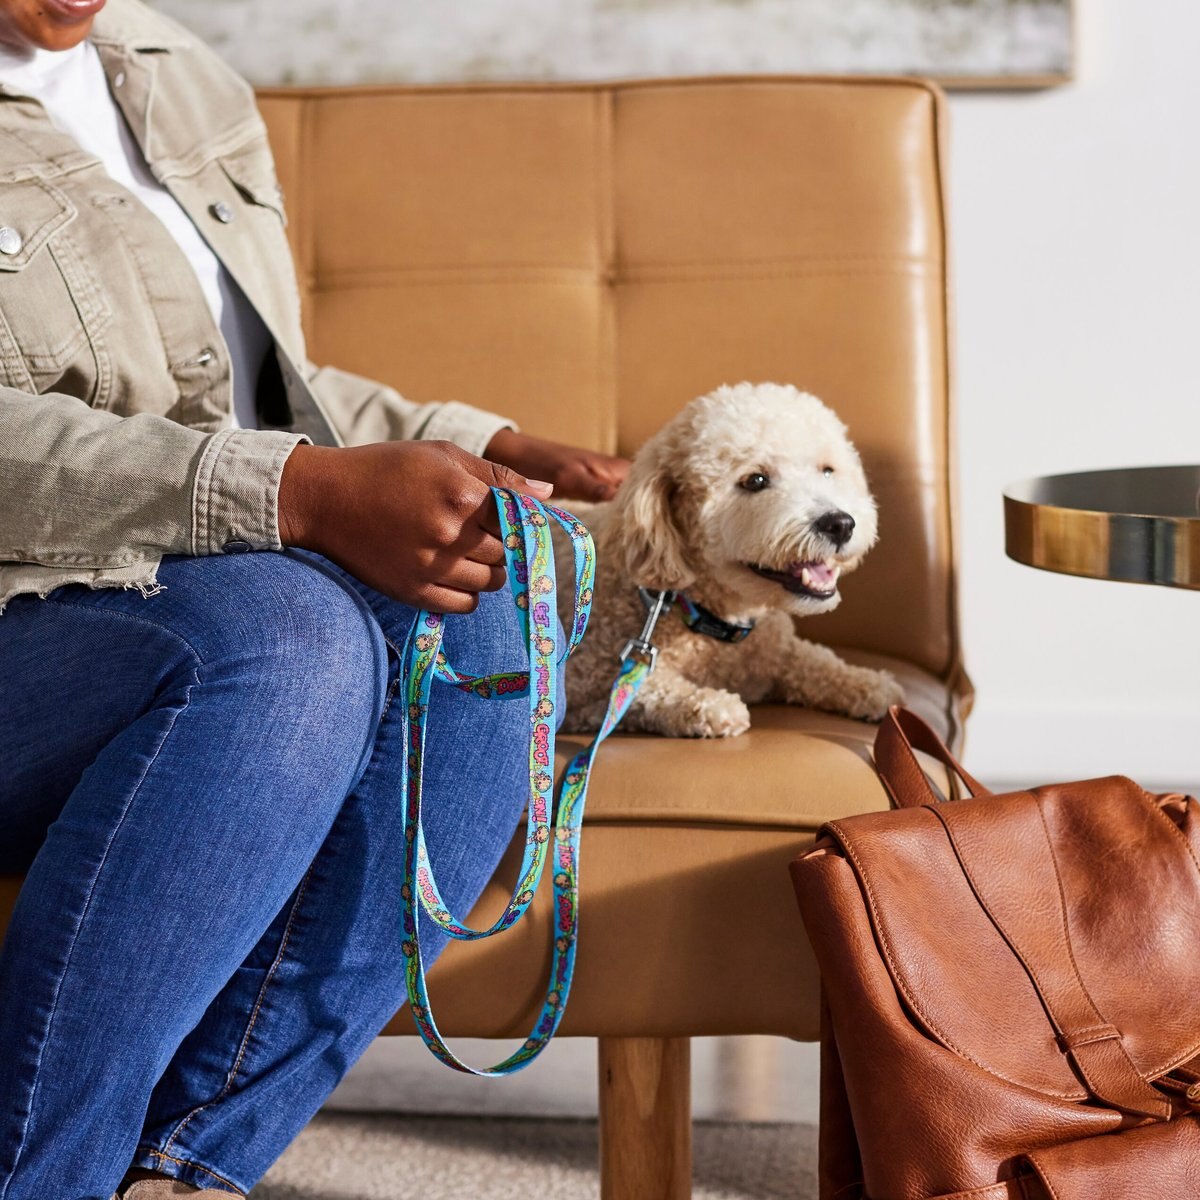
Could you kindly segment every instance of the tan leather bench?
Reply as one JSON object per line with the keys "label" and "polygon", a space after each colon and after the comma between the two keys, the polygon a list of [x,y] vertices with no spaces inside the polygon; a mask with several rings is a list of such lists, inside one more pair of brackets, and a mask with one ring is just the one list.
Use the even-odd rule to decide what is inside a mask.
{"label": "tan leather bench", "polygon": [[[805,623],[804,632],[897,672],[917,710],[954,741],[971,698],[959,650],[943,183],[943,110],[937,91],[917,81],[774,79],[584,86],[272,91],[262,96],[290,214],[311,356],[389,381],[414,398],[456,398],[510,414],[532,433],[628,453],[693,396],[738,379],[791,381],[824,397],[847,420],[881,504],[881,544],[847,585],[840,611]],[[868,759],[873,727],[803,710],[760,707],[748,735],[716,743],[618,736],[602,752],[591,794],[582,860],[582,917],[578,972],[563,1030],[601,1038],[603,1195],[610,1200],[672,1200],[690,1194],[687,1040],[696,1035],[765,1033],[806,1040],[818,1035],[818,984],[784,868],[826,818],[886,806]],[[452,947],[435,969],[433,995],[440,1025],[451,1036],[522,1038],[536,1017],[548,961],[547,890],[529,918],[505,938]],[[510,860],[480,907],[495,912],[516,871]],[[20,880],[0,880],[0,922],[5,920]],[[414,1032],[403,1014],[389,1032]]]}

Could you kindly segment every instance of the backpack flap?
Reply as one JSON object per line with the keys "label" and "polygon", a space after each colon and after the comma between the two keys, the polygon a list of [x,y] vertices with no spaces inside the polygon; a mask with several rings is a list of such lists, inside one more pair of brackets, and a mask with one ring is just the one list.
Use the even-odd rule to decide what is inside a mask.
{"label": "backpack flap", "polygon": [[1130,1116],[1165,1121],[1173,1109],[1167,1097],[1149,1084],[1200,1051],[1200,874],[1196,846],[1200,814],[1194,799],[1152,796],[1127,779],[1112,778],[848,818],[825,827],[853,867],[889,973],[913,1018],[940,1044],[1000,1078],[1060,1100],[1095,1099]]}

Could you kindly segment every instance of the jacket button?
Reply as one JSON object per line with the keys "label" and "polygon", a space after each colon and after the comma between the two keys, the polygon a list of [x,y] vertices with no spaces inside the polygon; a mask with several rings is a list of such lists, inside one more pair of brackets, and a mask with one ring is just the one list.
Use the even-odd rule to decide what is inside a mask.
{"label": "jacket button", "polygon": [[16,229],[5,226],[0,229],[0,253],[10,256],[19,253],[23,245],[23,239]]}
{"label": "jacket button", "polygon": [[229,224],[234,220],[235,214],[231,207],[222,200],[211,205],[209,210],[212,216],[218,221],[223,224]]}
{"label": "jacket button", "polygon": [[222,546],[223,553],[230,554],[236,554],[250,552],[253,548],[247,541],[234,539],[227,542]]}

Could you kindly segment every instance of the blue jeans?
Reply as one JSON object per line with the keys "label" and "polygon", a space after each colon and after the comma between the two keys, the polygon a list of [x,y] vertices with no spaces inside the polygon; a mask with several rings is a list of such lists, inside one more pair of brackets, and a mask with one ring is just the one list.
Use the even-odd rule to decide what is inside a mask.
{"label": "blue jeans", "polygon": [[[130,1165],[150,1167],[194,1185],[238,1194],[254,1186],[405,999],[399,921],[405,705],[395,694],[396,658],[415,611],[373,592],[318,556],[291,552],[169,559],[160,570],[161,595],[64,587],[45,600],[17,598],[0,618],[0,873],[28,872],[0,957],[0,1200],[108,1200]],[[455,910],[465,914],[494,870],[526,803],[529,722],[526,702],[488,701],[435,685],[427,755],[427,834],[439,881]],[[485,594],[476,613],[449,621],[445,640],[451,662],[474,674],[528,663],[510,596]],[[427,922],[422,943],[431,960],[445,937]]]}

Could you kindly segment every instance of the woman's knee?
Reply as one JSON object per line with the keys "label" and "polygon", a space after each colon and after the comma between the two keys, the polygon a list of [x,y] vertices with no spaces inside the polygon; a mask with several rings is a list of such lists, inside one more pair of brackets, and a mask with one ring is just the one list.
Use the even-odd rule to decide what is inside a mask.
{"label": "woman's knee", "polygon": [[304,753],[353,758],[356,765],[367,752],[382,709],[387,683],[387,651],[380,628],[363,600],[341,581],[307,563],[282,554],[258,553],[233,557],[173,560],[163,566],[164,591],[147,602],[146,616],[172,628],[190,647],[197,683],[219,689],[233,714],[265,732],[288,733],[288,744]]}

